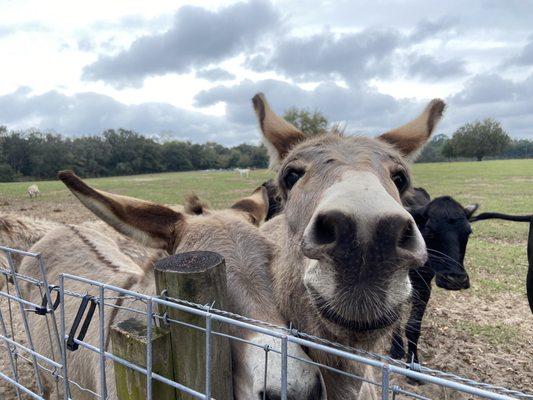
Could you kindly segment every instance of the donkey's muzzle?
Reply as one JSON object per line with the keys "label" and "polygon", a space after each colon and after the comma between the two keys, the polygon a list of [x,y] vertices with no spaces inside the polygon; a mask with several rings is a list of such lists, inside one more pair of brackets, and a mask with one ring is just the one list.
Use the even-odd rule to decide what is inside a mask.
{"label": "donkey's muzzle", "polygon": [[337,265],[353,268],[367,265],[371,267],[377,265],[397,265],[400,259],[402,264],[409,262],[416,265],[424,262],[425,246],[413,220],[408,214],[395,214],[383,215],[367,220],[335,210],[331,210],[318,213],[307,230],[301,247],[305,256],[312,259],[333,261]]}

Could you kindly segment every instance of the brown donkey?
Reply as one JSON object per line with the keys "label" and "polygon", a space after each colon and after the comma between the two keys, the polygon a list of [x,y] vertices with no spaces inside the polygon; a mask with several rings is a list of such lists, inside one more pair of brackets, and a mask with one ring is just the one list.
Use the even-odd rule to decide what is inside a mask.
{"label": "brown donkey", "polygon": [[[433,100],[421,115],[412,122],[374,138],[330,134],[309,138],[289,123],[275,114],[269,106],[263,94],[257,94],[252,100],[270,159],[271,166],[278,170],[277,181],[284,210],[281,214],[264,224],[261,229],[278,247],[275,261],[271,263],[275,296],[281,313],[300,330],[344,344],[372,350],[390,334],[391,325],[397,320],[400,308],[410,295],[411,287],[408,275],[409,268],[423,265],[426,259],[426,248],[422,237],[410,214],[402,207],[401,197],[410,187],[410,174],[406,162],[422,149],[442,115],[444,104],[441,100]],[[377,395],[374,389],[342,375],[322,369],[329,399],[373,398]],[[310,350],[312,360],[360,375],[366,373],[363,367]]]}
{"label": "brown donkey", "polygon": [[[283,326],[287,326],[274,303],[268,263],[273,259],[274,247],[256,228],[265,218],[268,208],[268,200],[264,188],[257,189],[252,196],[242,199],[226,210],[210,210],[194,199],[186,205],[183,213],[158,204],[103,192],[90,187],[71,172],[61,172],[60,178],[81,202],[97,215],[120,232],[158,250],[151,250],[120,241],[97,225],[64,226],[49,232],[30,249],[35,252],[41,252],[47,263],[47,277],[50,282],[56,282],[60,273],[67,272],[143,293],[154,294],[155,290],[151,260],[141,266],[133,259],[142,259],[142,253],[160,259],[164,254],[196,250],[208,250],[220,253],[226,260],[230,311]],[[272,351],[268,358],[267,392],[263,394],[265,357],[263,349],[233,340],[232,353],[234,362],[233,381],[236,400],[280,398],[281,357]],[[313,365],[288,359],[288,399],[319,400],[327,399],[320,370]],[[85,351],[68,352],[69,377],[92,390],[98,390],[98,354]],[[41,316],[30,315],[30,324],[37,350],[50,356],[51,348],[48,338],[40,333],[46,330],[46,320]],[[231,332],[238,337],[252,340],[262,346],[280,347],[271,337],[235,329]],[[68,327],[73,319],[79,305],[79,299],[70,299],[65,305]],[[112,324],[126,317],[123,311],[114,314],[108,310],[105,323],[106,336]],[[94,319],[85,339],[92,344],[98,346],[98,321]],[[108,399],[116,398],[112,367],[107,368]],[[20,268],[22,273],[29,275],[36,274],[35,261],[25,258]],[[290,345],[288,354],[309,361],[308,357],[299,346]],[[24,293],[34,301],[39,301],[40,295],[34,286],[26,285]],[[88,286],[69,282],[69,289],[82,294]],[[73,397],[78,399],[93,398],[73,387]]]}

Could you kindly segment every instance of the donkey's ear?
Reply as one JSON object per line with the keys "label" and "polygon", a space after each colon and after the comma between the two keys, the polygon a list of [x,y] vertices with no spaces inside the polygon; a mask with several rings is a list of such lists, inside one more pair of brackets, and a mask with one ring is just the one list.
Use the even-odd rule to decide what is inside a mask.
{"label": "donkey's ear", "polygon": [[251,220],[254,225],[258,226],[262,224],[265,220],[268,213],[269,205],[269,201],[267,191],[265,187],[261,186],[256,189],[251,196],[242,199],[236,202],[231,208],[237,210],[245,212],[249,215]]}
{"label": "donkey's ear", "polygon": [[435,127],[442,117],[445,107],[444,101],[440,99],[434,99],[428,105],[424,111],[417,118],[402,126],[394,129],[379,136],[379,139],[383,140],[391,144],[395,147],[405,156],[413,161],[418,156],[434,130]]}
{"label": "donkey's ear", "polygon": [[273,112],[268,103],[263,93],[258,93],[253,97],[252,101],[263,137],[269,154],[270,164],[270,168],[274,169],[278,167],[280,163],[288,153],[293,146],[305,139],[305,135],[293,125]]}
{"label": "donkey's ear", "polygon": [[465,205],[464,209],[467,219],[471,220],[470,219],[474,216],[473,215],[477,210],[479,208],[479,204],[471,204],[466,206]]}
{"label": "donkey's ear", "polygon": [[146,245],[171,251],[179,235],[180,227],[184,222],[184,215],[159,204],[104,192],[90,187],[71,171],[61,171],[57,176],[86,207],[104,221],[121,233]]}

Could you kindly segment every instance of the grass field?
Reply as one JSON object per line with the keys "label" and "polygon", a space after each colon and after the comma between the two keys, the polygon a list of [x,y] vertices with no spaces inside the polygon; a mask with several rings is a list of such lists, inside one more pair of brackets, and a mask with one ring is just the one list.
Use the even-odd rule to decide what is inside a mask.
{"label": "grass field", "polygon": [[[473,226],[474,233],[467,248],[466,267],[471,276],[472,287],[467,291],[450,293],[436,288],[430,303],[421,341],[421,353],[424,362],[435,367],[459,373],[477,379],[525,390],[531,388],[533,376],[533,318],[528,308],[525,293],[527,224],[496,221],[477,222]],[[431,196],[451,195],[463,204],[480,203],[481,211],[497,211],[507,213],[533,213],[533,160],[502,160],[496,161],[419,164],[413,166],[414,183],[427,189]],[[180,204],[187,193],[195,192],[215,208],[225,207],[249,193],[267,179],[273,177],[273,173],[265,170],[252,171],[249,178],[242,178],[234,171],[173,173],[94,179],[87,180],[92,185],[103,190],[169,204]],[[0,183],[0,212],[11,211],[72,223],[94,217],[80,205],[59,181],[37,182],[42,193],[38,199],[29,200],[25,192],[30,183]]]}

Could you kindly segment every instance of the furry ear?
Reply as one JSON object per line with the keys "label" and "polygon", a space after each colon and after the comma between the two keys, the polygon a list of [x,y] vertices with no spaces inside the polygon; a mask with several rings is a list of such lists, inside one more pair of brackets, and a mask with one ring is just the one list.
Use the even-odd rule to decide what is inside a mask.
{"label": "furry ear", "polygon": [[293,125],[273,112],[268,103],[263,93],[258,93],[253,97],[252,101],[262,134],[266,146],[269,154],[270,164],[270,168],[274,169],[278,167],[280,163],[288,153],[293,146],[301,141],[305,140],[305,135]]}
{"label": "furry ear", "polygon": [[58,177],[87,208],[104,221],[121,233],[142,243],[152,247],[164,249],[171,252],[175,243],[179,239],[181,226],[184,222],[184,215],[167,207],[154,203],[129,197],[111,194],[90,187],[71,171],[60,171]]}
{"label": "furry ear", "polygon": [[477,204],[471,204],[464,207],[464,209],[467,219],[469,219],[473,218],[473,214],[476,212],[479,207],[479,204],[475,203]]}
{"label": "furry ear", "polygon": [[269,205],[269,201],[267,191],[265,187],[261,186],[254,191],[251,196],[247,197],[236,202],[231,208],[237,210],[248,213],[250,217],[253,224],[257,226],[261,225],[265,220],[268,213]]}
{"label": "furry ear", "polygon": [[430,137],[435,127],[442,117],[445,107],[444,101],[440,99],[434,99],[428,105],[424,111],[417,118],[402,126],[394,129],[379,136],[378,138],[391,144],[399,150],[407,159],[414,160],[418,156]]}
{"label": "furry ear", "polygon": [[185,213],[195,215],[200,215],[204,213],[208,208],[207,204],[200,199],[196,194],[191,194],[186,197],[184,208]]}

